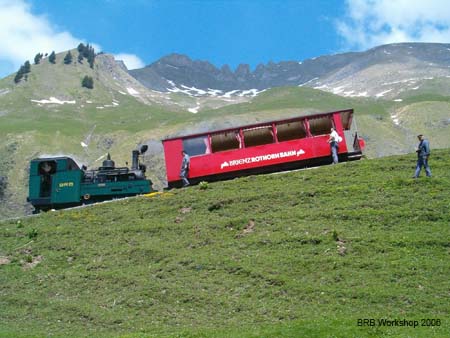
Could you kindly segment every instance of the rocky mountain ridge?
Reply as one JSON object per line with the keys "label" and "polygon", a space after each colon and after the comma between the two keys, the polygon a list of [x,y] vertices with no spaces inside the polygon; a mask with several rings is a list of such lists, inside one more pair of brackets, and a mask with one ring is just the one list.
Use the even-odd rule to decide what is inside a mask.
{"label": "rocky mountain ridge", "polygon": [[254,95],[269,88],[285,86],[307,86],[345,96],[380,97],[394,98],[407,89],[413,89],[423,81],[439,77],[450,77],[450,44],[424,43],[400,43],[379,46],[363,52],[354,52],[322,56],[302,61],[284,61],[277,63],[260,64],[252,72],[248,64],[240,64],[233,72],[227,64],[219,68],[207,61],[191,60],[187,55],[171,54],[141,69],[129,70],[130,74],[149,89],[165,92],[180,92],[193,96],[219,96]]}

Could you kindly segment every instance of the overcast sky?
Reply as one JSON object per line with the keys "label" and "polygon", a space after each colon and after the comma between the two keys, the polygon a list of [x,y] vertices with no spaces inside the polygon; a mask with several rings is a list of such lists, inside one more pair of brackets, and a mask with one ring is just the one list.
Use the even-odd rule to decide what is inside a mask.
{"label": "overcast sky", "polygon": [[116,58],[124,60],[129,69],[140,68],[170,53],[183,53],[194,59],[208,60],[218,67],[228,63],[233,69],[240,63],[248,63],[253,69],[260,63],[294,60],[300,61],[317,56],[342,52],[364,50],[380,44],[413,41],[450,43],[450,13],[448,0],[276,0],[66,0],[0,0],[0,78],[13,73],[27,60],[33,61],[35,54],[39,52],[64,51],[75,47],[81,42],[94,44],[96,50],[116,55]]}

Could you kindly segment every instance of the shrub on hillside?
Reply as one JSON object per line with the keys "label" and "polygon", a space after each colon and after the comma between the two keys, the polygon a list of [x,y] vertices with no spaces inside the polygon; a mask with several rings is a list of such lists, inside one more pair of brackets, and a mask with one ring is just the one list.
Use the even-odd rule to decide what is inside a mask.
{"label": "shrub on hillside", "polygon": [[93,89],[94,85],[94,81],[92,77],[88,76],[85,76],[82,81],[82,87],[84,87],[89,89]]}
{"label": "shrub on hillside", "polygon": [[37,238],[38,234],[38,231],[34,228],[33,228],[29,230],[28,235],[29,239],[33,239]]}
{"label": "shrub on hillside", "polygon": [[200,190],[204,190],[208,189],[209,185],[208,187],[208,183],[209,182],[203,181],[199,183],[199,186]]}

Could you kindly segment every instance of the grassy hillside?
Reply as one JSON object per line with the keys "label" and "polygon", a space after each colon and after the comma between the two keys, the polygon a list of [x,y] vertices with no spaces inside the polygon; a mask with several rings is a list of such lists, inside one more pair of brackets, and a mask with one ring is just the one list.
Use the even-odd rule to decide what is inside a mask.
{"label": "grassy hillside", "polygon": [[[203,189],[198,186],[168,192],[156,197],[140,197],[77,209],[55,212],[0,223],[0,319],[0,336],[22,337],[29,336],[220,337],[442,337],[450,335],[449,275],[450,221],[450,150],[433,151],[431,162],[434,178],[411,179],[415,162],[415,154],[348,163],[289,173],[255,176],[212,184]],[[405,327],[359,327],[356,322],[361,318],[404,320],[439,319],[433,326]]]}

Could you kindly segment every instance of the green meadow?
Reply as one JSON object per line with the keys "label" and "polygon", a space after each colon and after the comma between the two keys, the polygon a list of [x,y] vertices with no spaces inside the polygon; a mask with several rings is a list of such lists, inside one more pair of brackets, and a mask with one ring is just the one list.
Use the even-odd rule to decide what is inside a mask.
{"label": "green meadow", "polygon": [[[415,165],[415,154],[379,158],[278,174],[253,176],[170,191],[151,197],[144,196],[79,208],[0,222],[0,337],[329,337],[450,337],[449,275],[450,233],[450,150],[433,150],[430,162],[433,178],[411,179]],[[360,319],[373,319],[374,326],[362,326]],[[404,326],[416,320],[419,327]]]}

